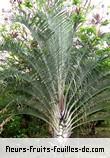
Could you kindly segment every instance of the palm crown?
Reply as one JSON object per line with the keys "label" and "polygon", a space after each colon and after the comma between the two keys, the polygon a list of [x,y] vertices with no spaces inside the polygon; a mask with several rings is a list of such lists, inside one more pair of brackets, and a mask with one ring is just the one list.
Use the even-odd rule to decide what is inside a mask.
{"label": "palm crown", "polygon": [[[3,36],[4,41],[1,48],[6,51],[10,52],[10,57],[7,65],[1,65],[1,67],[6,67],[0,72],[1,80],[6,83],[6,90],[8,89],[12,91],[14,95],[10,102],[10,106],[17,105],[13,107],[15,108],[14,113],[20,113],[31,114],[40,118],[47,122],[53,129],[54,133],[54,137],[69,137],[71,134],[73,129],[85,123],[102,119],[108,117],[103,114],[105,108],[109,108],[109,101],[110,76],[109,69],[104,69],[102,65],[105,61],[109,59],[109,49],[105,49],[105,52],[99,51],[97,47],[98,43],[97,40],[95,46],[90,47],[89,42],[85,42],[78,37],[78,33],[79,31],[81,36],[79,25],[81,22],[80,20],[75,22],[75,17],[73,21],[70,15],[59,4],[55,3],[55,5],[49,11],[45,12],[37,10],[32,16],[31,19],[22,10],[22,15],[17,17],[17,21],[11,27],[14,31],[10,34]],[[77,47],[75,41],[76,38],[79,39],[79,44]],[[93,29],[90,36],[94,35],[94,32]],[[17,29],[22,31],[22,33],[17,31]],[[106,102],[105,106],[102,105]]]}

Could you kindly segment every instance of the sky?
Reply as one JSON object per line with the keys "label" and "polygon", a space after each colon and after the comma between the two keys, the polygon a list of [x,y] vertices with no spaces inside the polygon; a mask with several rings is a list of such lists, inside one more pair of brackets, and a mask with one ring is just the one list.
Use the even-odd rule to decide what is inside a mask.
{"label": "sky", "polygon": [[0,10],[2,10],[2,8],[7,9],[11,8],[10,7],[9,1],[11,0],[0,0]]}
{"label": "sky", "polygon": [[90,1],[94,4],[97,4],[101,2],[102,3],[107,4],[105,5],[110,5],[110,0],[92,0]]}

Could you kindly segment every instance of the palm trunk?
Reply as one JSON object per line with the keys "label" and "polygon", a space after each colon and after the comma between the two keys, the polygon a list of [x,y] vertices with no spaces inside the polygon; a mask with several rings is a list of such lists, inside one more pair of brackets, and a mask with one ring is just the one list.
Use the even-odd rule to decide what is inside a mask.
{"label": "palm trunk", "polygon": [[71,134],[71,129],[67,128],[67,126],[64,120],[59,120],[59,123],[56,130],[53,131],[53,137],[56,138],[69,138]]}

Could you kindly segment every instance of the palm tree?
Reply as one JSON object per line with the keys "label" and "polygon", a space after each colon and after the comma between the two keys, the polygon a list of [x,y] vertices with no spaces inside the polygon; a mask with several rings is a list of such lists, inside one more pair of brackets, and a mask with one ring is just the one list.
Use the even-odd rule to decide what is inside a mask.
{"label": "palm tree", "polygon": [[[28,11],[28,14],[21,9],[22,15],[16,17],[18,21],[11,25],[12,32],[4,36],[2,32],[4,42],[1,47],[3,51],[4,50],[10,52],[10,57],[6,65],[1,65],[3,68],[0,73],[0,78],[2,82],[6,84],[5,88],[10,91],[13,95],[9,104],[13,109],[13,113],[21,113],[30,114],[40,118],[48,123],[52,127],[53,131],[53,137],[69,137],[74,129],[85,123],[93,121],[105,119],[109,116],[109,113],[105,115],[104,109],[109,108],[110,94],[110,73],[109,69],[104,69],[102,64],[106,61],[110,59],[109,48],[104,52],[98,51],[98,48],[94,46],[90,47],[89,43],[84,43],[80,38],[78,46],[76,45],[74,41],[78,36],[78,30],[80,30],[79,26],[81,22],[81,18],[78,18],[75,22],[75,16],[73,19],[73,15],[69,15],[67,11],[63,8],[61,4],[55,3],[50,9],[41,11],[37,10],[32,16]],[[79,13],[74,12],[74,16],[75,15],[79,16]],[[29,40],[29,34],[31,37]]]}

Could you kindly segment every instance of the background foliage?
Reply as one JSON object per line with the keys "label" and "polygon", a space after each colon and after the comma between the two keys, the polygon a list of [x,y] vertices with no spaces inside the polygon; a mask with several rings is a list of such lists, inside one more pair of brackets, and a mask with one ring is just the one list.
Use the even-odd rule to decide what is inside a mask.
{"label": "background foliage", "polygon": [[[72,6],[71,4],[65,7],[65,1],[57,1],[54,4],[53,1],[29,1],[27,0],[23,2],[22,1],[12,2],[12,6],[13,12],[12,18],[13,22],[10,24],[1,26],[0,30],[1,34],[1,54],[7,54],[8,50],[8,55],[3,59],[1,59],[1,76],[0,83],[1,87],[0,104],[0,110],[1,118],[0,116],[1,128],[1,137],[51,137],[52,132],[48,125],[40,120],[29,116],[22,113],[22,107],[24,107],[26,103],[26,99],[30,100],[32,94],[33,96],[32,104],[35,104],[35,99],[33,94],[29,93],[31,85],[29,81],[29,76],[33,76],[39,83],[39,76],[36,76],[34,66],[34,61],[32,57],[37,54],[32,54],[32,56],[27,53],[31,50],[31,53],[34,53],[35,51],[39,52],[39,44],[36,38],[37,34],[30,29],[32,25],[33,30],[37,27],[41,29],[38,33],[39,33],[39,37],[42,41],[46,41],[51,33],[49,29],[45,30],[45,26],[47,15],[45,14],[49,13],[49,15],[54,14],[54,10],[56,7],[59,11],[62,7],[71,21],[75,35],[73,44],[76,57],[78,58],[79,53],[78,52],[82,53],[88,51],[90,54],[89,58],[93,57],[93,52],[95,52],[97,56],[97,61],[101,56],[105,58],[100,62],[98,66],[98,70],[103,74],[107,71],[107,73],[110,69],[110,53],[109,42],[110,34],[102,34],[100,28],[102,25],[106,25],[110,22],[101,19],[99,14],[94,15],[89,24],[87,24],[87,14],[92,8],[89,7],[89,3],[82,4],[79,0],[72,1]],[[99,104],[98,108],[104,108],[101,112],[96,115],[101,121],[97,122],[94,117],[91,117],[92,121],[92,124],[88,124],[78,128],[79,129],[75,131],[76,135],[81,135],[81,133],[88,135],[95,134],[95,127],[99,125],[108,126],[109,128],[109,120],[110,112],[109,114],[110,96],[110,90],[107,90],[107,93],[100,94],[95,102]],[[83,62],[86,62],[84,69],[82,69],[84,72],[91,68],[90,63],[94,65],[96,59],[87,62],[83,60],[82,64],[83,66]],[[21,116],[12,116],[20,110],[22,114]],[[108,74],[105,83],[109,83],[110,79]],[[43,51],[46,53],[46,47],[43,47]],[[103,98],[103,102],[100,103],[100,98]],[[107,121],[103,122],[104,117],[106,117]],[[45,66],[42,62],[41,69]],[[75,63],[73,55],[72,62]],[[89,103],[92,105],[94,99]],[[64,93],[68,88],[67,84]],[[103,119],[99,117],[103,114]],[[91,80],[95,80],[94,76]],[[16,11],[16,18],[14,15]],[[78,94],[80,97],[80,90]],[[50,18],[50,24],[51,22],[51,16]],[[41,45],[45,45],[43,42]],[[24,52],[21,54],[18,52]],[[52,58],[46,58],[50,60]],[[41,99],[41,96],[37,96]],[[56,21],[58,24],[60,23]],[[41,31],[44,30],[44,32]],[[42,108],[39,109],[42,110]]]}

